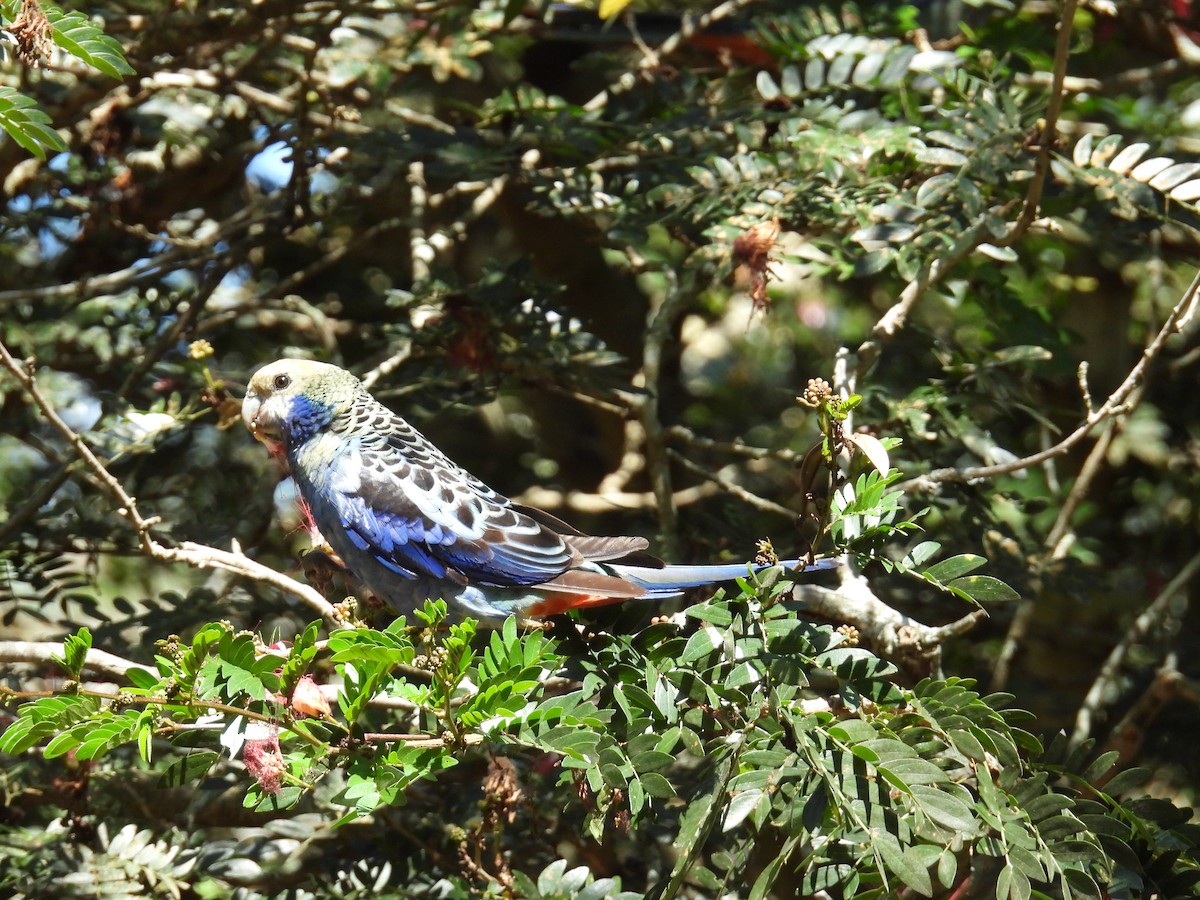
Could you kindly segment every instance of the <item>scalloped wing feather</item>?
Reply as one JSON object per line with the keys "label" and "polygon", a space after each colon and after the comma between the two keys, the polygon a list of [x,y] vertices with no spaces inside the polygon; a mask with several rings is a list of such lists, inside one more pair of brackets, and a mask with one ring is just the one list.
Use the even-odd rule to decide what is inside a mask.
{"label": "scalloped wing feather", "polygon": [[[364,394],[350,422],[334,428],[345,438],[329,483],[339,522],[351,541],[390,568],[439,578],[455,576],[494,585],[530,585],[551,580],[585,558],[564,537],[514,506],[506,499],[450,461],[410,425]],[[616,552],[617,544],[603,552]]]}

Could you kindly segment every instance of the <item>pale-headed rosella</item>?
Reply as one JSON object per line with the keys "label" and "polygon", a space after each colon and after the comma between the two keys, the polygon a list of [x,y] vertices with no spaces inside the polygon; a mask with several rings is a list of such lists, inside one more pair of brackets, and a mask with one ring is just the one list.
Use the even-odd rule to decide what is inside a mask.
{"label": "pale-headed rosella", "polygon": [[[493,623],[514,614],[526,619],[628,599],[658,599],[677,596],[688,588],[725,582],[747,574],[747,563],[719,565],[665,565],[644,553],[649,543],[642,537],[602,537],[582,534],[549,514],[513,503],[452,462],[407,422],[375,399],[352,373],[332,365],[306,360],[282,359],[259,369],[251,378],[243,404],[243,419],[254,436],[286,463],[320,533],[356,578],[397,612],[410,613],[427,599],[443,598],[455,612]],[[833,568],[836,559],[785,560],[784,567],[809,570]]]}

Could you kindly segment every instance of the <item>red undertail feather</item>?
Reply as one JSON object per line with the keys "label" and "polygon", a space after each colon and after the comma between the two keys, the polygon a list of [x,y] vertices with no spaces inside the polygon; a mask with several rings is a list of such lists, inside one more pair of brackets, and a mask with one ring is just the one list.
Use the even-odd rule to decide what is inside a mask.
{"label": "red undertail feather", "polygon": [[557,615],[575,609],[594,607],[619,603],[629,597],[599,596],[585,594],[563,593],[557,592],[548,596],[543,600],[521,610],[521,614],[528,617],[535,618]]}

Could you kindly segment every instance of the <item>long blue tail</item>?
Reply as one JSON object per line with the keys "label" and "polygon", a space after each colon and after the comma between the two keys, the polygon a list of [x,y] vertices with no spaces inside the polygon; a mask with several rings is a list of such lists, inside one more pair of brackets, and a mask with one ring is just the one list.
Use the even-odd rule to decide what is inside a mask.
{"label": "long blue tail", "polygon": [[[771,567],[767,565],[748,566],[745,562],[717,565],[669,565],[657,569],[637,566],[609,563],[603,566],[615,575],[649,591],[654,598],[678,593],[688,588],[732,581],[747,574],[749,570],[760,572]],[[789,570],[801,570],[805,573],[836,568],[840,562],[840,558],[823,558],[808,562],[801,560],[781,560],[778,564]]]}

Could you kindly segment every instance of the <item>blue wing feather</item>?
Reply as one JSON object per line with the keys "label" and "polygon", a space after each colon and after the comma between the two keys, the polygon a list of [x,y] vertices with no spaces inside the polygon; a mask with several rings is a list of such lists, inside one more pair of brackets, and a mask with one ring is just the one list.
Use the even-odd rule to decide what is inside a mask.
{"label": "blue wing feather", "polygon": [[[457,576],[482,583],[503,586],[528,585],[549,581],[567,570],[578,558],[559,534],[512,508],[511,503],[450,462],[427,442],[413,447],[395,435],[368,434],[344,440],[321,479],[321,492],[337,521],[333,532],[342,531],[352,546],[393,572],[407,578],[426,576],[442,578]],[[323,525],[317,505],[313,504],[319,527]]]}

